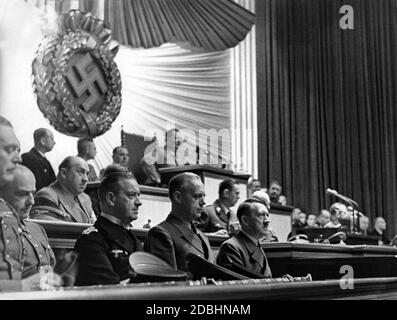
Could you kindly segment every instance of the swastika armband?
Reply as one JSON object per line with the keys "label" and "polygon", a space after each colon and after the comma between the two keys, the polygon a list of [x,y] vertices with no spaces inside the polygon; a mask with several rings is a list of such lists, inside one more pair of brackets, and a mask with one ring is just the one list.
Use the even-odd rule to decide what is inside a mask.
{"label": "swastika armband", "polygon": [[38,107],[54,128],[61,133],[76,137],[96,137],[106,132],[120,113],[121,103],[121,77],[114,59],[118,49],[118,44],[112,40],[110,28],[105,27],[104,22],[88,14],[83,13],[77,10],[72,10],[60,17],[59,32],[54,35],[45,37],[39,47],[35,58],[32,64],[34,91],[37,97]]}

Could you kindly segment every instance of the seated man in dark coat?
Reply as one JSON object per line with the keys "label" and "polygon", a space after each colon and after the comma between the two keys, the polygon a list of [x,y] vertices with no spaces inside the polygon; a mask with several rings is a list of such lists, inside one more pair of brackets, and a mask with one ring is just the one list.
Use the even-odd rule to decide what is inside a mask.
{"label": "seated man in dark coat", "polygon": [[34,131],[34,146],[29,152],[22,154],[22,164],[27,167],[32,171],[35,176],[36,182],[36,190],[40,190],[40,189],[49,185],[55,181],[56,177],[53,169],[45,154],[51,151],[55,144],[53,133],[49,129],[41,128]]}
{"label": "seated man in dark coat", "polygon": [[75,249],[79,255],[78,264],[78,272],[76,284],[80,286],[86,285],[115,284],[119,283],[130,278],[129,267],[129,256],[136,251],[141,251],[141,243],[135,236],[131,229],[131,222],[137,219],[138,209],[141,204],[139,197],[140,193],[138,184],[134,177],[129,173],[124,170],[119,172],[113,172],[107,175],[100,184],[99,191],[99,196],[102,212],[93,226],[85,231],[76,242]]}
{"label": "seated man in dark coat", "polygon": [[374,221],[374,231],[373,229],[370,233],[369,231],[367,235],[378,236],[379,239],[378,244],[381,245],[389,245],[390,243],[390,241],[386,234],[386,222],[384,218],[382,217],[376,217]]}
{"label": "seated man in dark coat", "polygon": [[91,164],[88,163],[89,160],[93,160],[95,157],[97,153],[96,148],[96,146],[92,138],[88,138],[86,137],[78,140],[77,144],[78,156],[79,157],[83,158],[87,163],[89,168],[88,179],[90,181],[98,181],[99,179],[94,168]]}
{"label": "seated man in dark coat", "polygon": [[60,220],[66,222],[93,223],[96,219],[92,208],[92,204],[89,196],[84,191],[87,185],[88,179],[87,175],[89,171],[88,165],[85,160],[79,157],[71,156],[64,159],[60,165],[57,179],[55,183],[38,191],[35,196],[35,203],[30,214],[30,218],[42,220]]}
{"label": "seated man in dark coat", "polygon": [[169,195],[172,205],[171,211],[166,220],[149,230],[147,242],[145,244],[145,250],[157,256],[165,261],[171,266],[178,270],[187,271],[186,258],[188,253],[193,253],[207,260],[212,263],[214,262],[214,256],[207,237],[200,231],[196,229],[193,223],[201,214],[202,209],[204,205],[204,186],[199,176],[192,173],[183,173],[177,175],[170,180],[169,185]]}
{"label": "seated man in dark coat", "polygon": [[269,213],[265,203],[254,199],[249,199],[242,203],[238,208],[237,215],[241,225],[241,229],[238,234],[227,240],[221,246],[217,258],[217,263],[222,266],[239,273],[255,278],[271,277],[271,271],[267,261],[266,256],[261,247],[259,241],[266,233],[269,222]]}

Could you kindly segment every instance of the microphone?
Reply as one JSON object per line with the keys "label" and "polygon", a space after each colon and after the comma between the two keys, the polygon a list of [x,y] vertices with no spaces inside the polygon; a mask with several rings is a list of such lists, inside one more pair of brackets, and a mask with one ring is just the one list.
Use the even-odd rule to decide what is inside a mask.
{"label": "microphone", "polygon": [[332,195],[337,196],[338,194],[339,193],[335,190],[328,188],[326,190],[326,194],[328,195]]}
{"label": "microphone", "polygon": [[348,203],[352,206],[358,211],[359,210],[359,206],[358,203],[351,199],[345,196],[340,194],[335,190],[328,188],[326,190],[326,194],[328,195],[332,195],[337,197]]}

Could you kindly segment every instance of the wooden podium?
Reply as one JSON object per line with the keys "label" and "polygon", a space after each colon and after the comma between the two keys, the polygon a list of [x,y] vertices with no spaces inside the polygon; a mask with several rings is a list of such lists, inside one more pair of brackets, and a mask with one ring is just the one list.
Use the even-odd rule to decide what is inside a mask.
{"label": "wooden podium", "polygon": [[226,179],[231,178],[237,181],[240,185],[240,200],[237,205],[243,201],[247,198],[247,185],[250,175],[246,173],[238,173],[233,171],[211,166],[205,165],[190,165],[188,166],[184,166],[161,168],[159,170],[161,177],[162,183],[167,184],[167,186],[171,178],[178,174],[185,172],[191,172],[196,174],[200,176],[205,186],[206,198],[206,203],[209,204],[213,203],[218,197],[218,189],[220,182]]}

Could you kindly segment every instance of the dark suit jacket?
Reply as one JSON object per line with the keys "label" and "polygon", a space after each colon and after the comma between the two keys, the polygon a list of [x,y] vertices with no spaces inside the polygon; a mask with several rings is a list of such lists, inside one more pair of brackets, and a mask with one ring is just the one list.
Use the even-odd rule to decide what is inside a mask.
{"label": "dark suit jacket", "polygon": [[48,186],[56,180],[56,177],[53,169],[49,161],[44,157],[33,147],[29,152],[22,154],[22,164],[30,169],[33,173],[36,179],[36,190],[39,190],[44,187]]}
{"label": "dark suit jacket", "polygon": [[74,196],[69,191],[62,187],[57,180],[55,183],[38,191],[35,196],[35,203],[30,212],[30,218],[44,220],[61,220],[67,222],[93,223],[93,212],[90,198],[87,194],[83,193],[78,196],[81,206],[74,200]]}
{"label": "dark suit jacket", "polygon": [[218,199],[211,205],[207,206],[203,208],[203,211],[196,227],[204,232],[215,232],[222,229],[228,230],[228,221],[229,219],[227,213],[220,204]]}
{"label": "dark suit jacket", "polygon": [[[205,258],[212,263],[214,262],[214,256],[208,238],[199,230],[197,230],[197,235],[180,220],[176,217],[170,214],[163,222],[149,230],[147,240],[145,244],[145,250],[157,256],[165,261],[171,266],[178,270],[187,271],[186,260],[187,254],[191,252],[203,258]],[[209,253],[207,258],[205,254],[206,250]]]}
{"label": "dark suit jacket", "polygon": [[251,239],[247,237],[245,233],[239,232],[238,234],[227,240],[221,245],[217,258],[217,264],[236,272],[241,273],[244,269],[252,273],[258,274],[264,277],[271,277],[271,271],[264,253]]}
{"label": "dark suit jacket", "polygon": [[382,241],[384,245],[389,245],[390,243],[390,238],[389,240],[385,232],[384,231],[382,235],[375,229],[373,230],[369,232],[368,231],[368,235],[372,236],[376,236]]}
{"label": "dark suit jacket", "polygon": [[132,253],[143,250],[140,242],[131,231],[111,222],[103,217],[99,216],[93,227],[88,229],[80,236],[75,245],[75,251],[79,254],[78,263],[78,272],[76,281],[76,285],[81,286],[85,285],[116,284],[123,280],[130,278],[129,257]]}
{"label": "dark suit jacket", "polygon": [[90,164],[87,163],[89,168],[88,179],[90,181],[97,181],[99,180],[95,171],[94,167]]}

